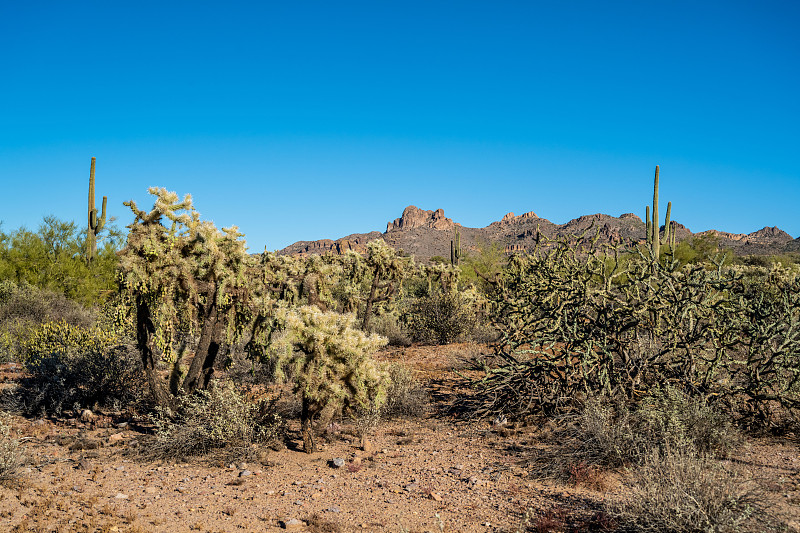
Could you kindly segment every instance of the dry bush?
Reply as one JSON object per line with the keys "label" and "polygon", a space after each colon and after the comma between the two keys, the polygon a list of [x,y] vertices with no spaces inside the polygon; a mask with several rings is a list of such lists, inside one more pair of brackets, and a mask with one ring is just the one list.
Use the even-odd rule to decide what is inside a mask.
{"label": "dry bush", "polygon": [[180,398],[176,409],[156,408],[153,420],[156,427],[155,438],[145,443],[141,450],[144,455],[153,458],[181,458],[206,454],[213,450],[231,447],[246,448],[255,443],[268,444],[282,438],[285,427],[283,421],[273,410],[271,402],[250,403],[229,383],[216,382],[206,391],[200,390]]}
{"label": "dry bush", "polygon": [[4,413],[0,413],[0,480],[9,480],[17,477],[23,464],[23,458],[19,448],[19,442],[11,437],[10,418],[8,414]]}
{"label": "dry bush", "polygon": [[584,472],[589,468],[616,468],[643,464],[654,453],[668,455],[677,450],[700,457],[726,457],[737,447],[743,445],[743,437],[724,414],[714,409],[701,399],[693,398],[674,388],[656,389],[635,404],[619,398],[615,401],[598,397],[588,400],[580,413],[560,419],[546,440],[551,444],[531,461],[532,474],[542,477],[566,480],[573,478],[573,471],[579,464]]}
{"label": "dry bush", "polygon": [[406,347],[412,345],[412,339],[410,333],[395,314],[389,313],[386,313],[373,317],[370,322],[370,332],[380,335],[387,338],[389,345]]}
{"label": "dry bush", "polygon": [[429,406],[429,399],[427,393],[408,367],[398,363],[388,365],[387,370],[390,379],[386,394],[386,399],[381,411],[383,416],[388,418],[397,417],[422,417],[427,413]]}
{"label": "dry bush", "polygon": [[769,517],[747,480],[735,472],[710,459],[676,450],[668,455],[663,455],[656,452],[650,455],[641,467],[634,471],[634,481],[631,487],[632,494],[618,510],[619,516],[626,529],[638,531],[667,532],[760,532],[779,530],[781,526]]}

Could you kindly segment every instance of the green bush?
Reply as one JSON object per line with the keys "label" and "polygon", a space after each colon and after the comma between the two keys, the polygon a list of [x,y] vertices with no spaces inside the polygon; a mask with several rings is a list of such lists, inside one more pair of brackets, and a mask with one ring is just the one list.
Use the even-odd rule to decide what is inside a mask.
{"label": "green bush", "polygon": [[46,216],[36,232],[21,228],[6,234],[0,233],[0,280],[10,280],[20,284],[29,284],[38,288],[63,294],[68,298],[87,306],[93,306],[102,302],[113,292],[115,285],[116,252],[119,248],[121,233],[112,225],[108,225],[101,236],[101,244],[95,259],[88,265],[85,256],[85,233],[73,222],[63,222],[52,216]]}
{"label": "green bush", "polygon": [[408,304],[408,309],[404,316],[404,320],[414,340],[431,344],[449,344],[465,338],[472,332],[478,322],[478,313],[472,293],[468,293],[455,291],[447,292],[440,290],[434,290],[429,294],[416,298]]}
{"label": "green bush", "polygon": [[37,288],[26,283],[19,284],[6,280],[0,282],[0,361],[18,361],[22,355],[23,347],[37,326],[42,323],[63,321],[74,326],[89,327],[95,322],[95,313],[67,298],[62,294]]}
{"label": "green bush", "polygon": [[58,415],[67,409],[128,404],[140,400],[144,386],[140,364],[130,343],[125,342],[115,334],[97,327],[87,328],[71,325],[63,321],[45,323],[34,327],[23,345],[21,361],[28,375],[21,382],[19,399],[25,411],[32,414],[44,413]]}
{"label": "green bush", "polygon": [[412,339],[406,327],[395,313],[382,313],[372,318],[370,322],[370,332],[387,338],[389,345],[396,346],[410,346],[412,343]]}

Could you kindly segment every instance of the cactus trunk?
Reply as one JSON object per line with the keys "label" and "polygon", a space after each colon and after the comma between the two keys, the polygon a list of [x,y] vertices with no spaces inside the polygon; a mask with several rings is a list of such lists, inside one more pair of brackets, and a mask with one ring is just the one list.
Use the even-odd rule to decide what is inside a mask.
{"label": "cactus trunk", "polygon": [[88,221],[86,249],[86,253],[87,263],[90,263],[96,255],[97,247],[97,236],[104,226],[106,221],[106,215],[107,197],[103,196],[101,217],[97,218],[97,210],[95,206],[95,167],[96,157],[91,157],[88,203]]}
{"label": "cactus trunk", "polygon": [[659,198],[658,190],[659,184],[659,167],[657,164],[655,171],[653,201],[652,232],[652,239],[651,246],[652,254],[656,261],[659,259],[660,253],[660,236],[659,213],[659,204],[658,206]]}

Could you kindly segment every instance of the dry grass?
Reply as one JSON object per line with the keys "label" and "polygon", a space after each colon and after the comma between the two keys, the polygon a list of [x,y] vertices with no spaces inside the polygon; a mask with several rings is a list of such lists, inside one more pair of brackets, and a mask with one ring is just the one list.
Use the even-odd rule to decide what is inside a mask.
{"label": "dry grass", "polygon": [[626,527],[636,531],[727,532],[763,532],[780,530],[781,526],[770,518],[752,484],[740,474],[711,459],[680,452],[674,452],[668,455],[653,454],[642,466],[635,470],[630,497],[617,511]]}

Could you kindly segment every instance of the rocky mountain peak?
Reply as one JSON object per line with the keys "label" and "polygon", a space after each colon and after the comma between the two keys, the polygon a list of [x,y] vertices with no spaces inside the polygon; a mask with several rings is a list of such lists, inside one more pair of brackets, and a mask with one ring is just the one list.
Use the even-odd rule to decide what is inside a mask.
{"label": "rocky mountain peak", "polygon": [[748,235],[750,237],[758,239],[764,239],[784,241],[789,241],[793,239],[789,234],[782,230],[776,227],[765,227],[761,229]]}
{"label": "rocky mountain peak", "polygon": [[410,205],[404,209],[401,217],[396,219],[392,222],[387,223],[387,227],[386,232],[401,230],[407,230],[417,228],[429,228],[439,230],[447,230],[452,229],[455,225],[452,219],[445,217],[442,208],[433,211],[420,209],[416,206]]}

